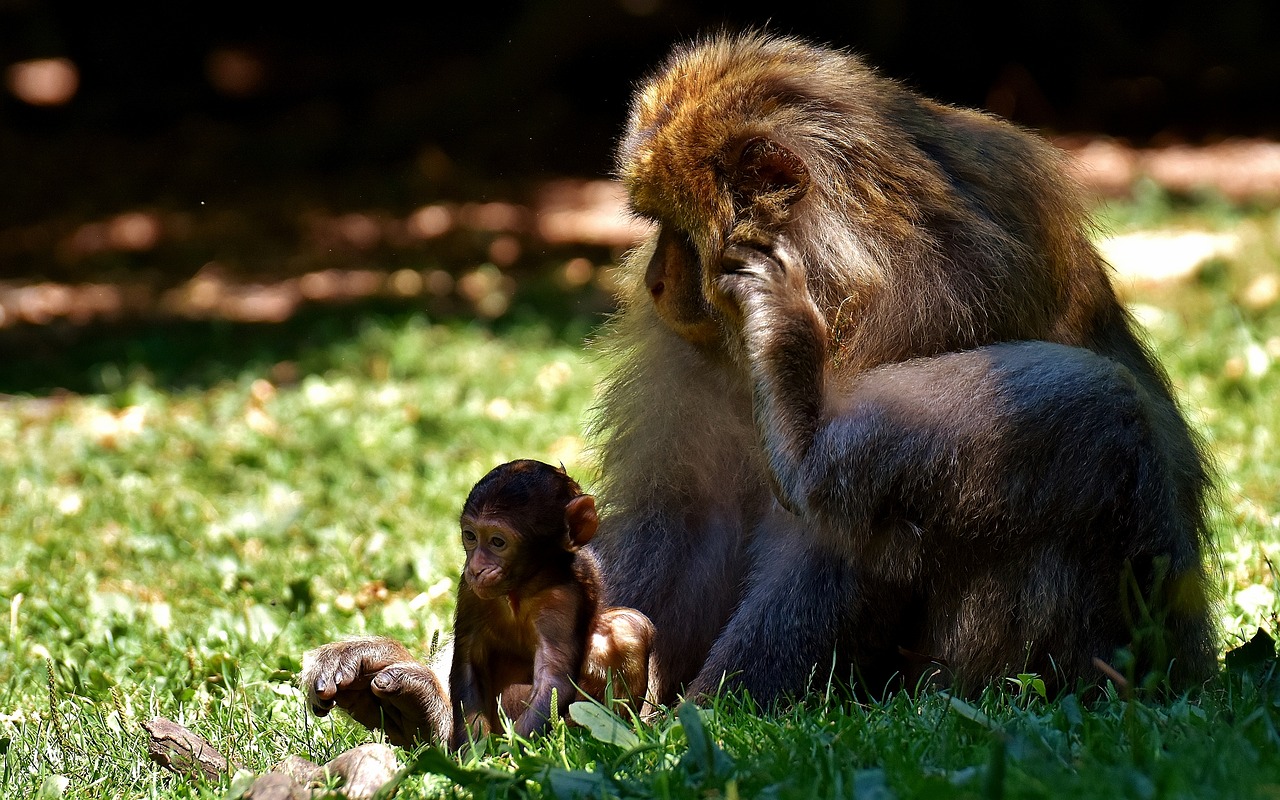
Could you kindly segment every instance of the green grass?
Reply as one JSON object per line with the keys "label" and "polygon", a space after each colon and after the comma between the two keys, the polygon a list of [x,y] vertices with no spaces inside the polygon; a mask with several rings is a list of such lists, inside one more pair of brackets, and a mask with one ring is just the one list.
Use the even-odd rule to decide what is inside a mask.
{"label": "green grass", "polygon": [[[139,723],[158,713],[181,721],[253,770],[264,770],[291,752],[323,761],[370,736],[343,719],[310,719],[292,682],[303,650],[340,636],[376,632],[425,650],[433,632],[448,629],[460,559],[454,529],[458,506],[472,482],[497,462],[520,456],[562,461],[589,486],[595,474],[580,431],[601,368],[572,342],[534,323],[494,332],[459,324],[436,325],[411,312],[307,316],[282,328],[205,326],[106,333],[57,364],[10,365],[0,372],[0,391],[39,386],[47,374],[80,394],[39,393],[0,401],[0,792],[4,797],[204,797],[224,795],[229,784],[190,786],[149,764]],[[798,707],[766,715],[735,697],[623,732],[562,727],[528,747],[499,736],[460,760],[429,751],[402,755],[417,767],[401,794],[667,797],[1188,797],[1280,795],[1280,677],[1269,649],[1251,667],[1235,666],[1193,698],[1158,701],[1048,702],[1014,685],[967,703],[936,693],[865,704],[821,685]],[[1223,498],[1214,519],[1220,542],[1225,650],[1276,621],[1273,564],[1280,546],[1280,305],[1244,302],[1250,283],[1280,268],[1280,212],[1234,212],[1216,223],[1241,232],[1242,250],[1187,285],[1135,295],[1156,345],[1221,464]],[[1188,222],[1178,209],[1121,208],[1110,215],[1122,228],[1155,213],[1162,225]]]}

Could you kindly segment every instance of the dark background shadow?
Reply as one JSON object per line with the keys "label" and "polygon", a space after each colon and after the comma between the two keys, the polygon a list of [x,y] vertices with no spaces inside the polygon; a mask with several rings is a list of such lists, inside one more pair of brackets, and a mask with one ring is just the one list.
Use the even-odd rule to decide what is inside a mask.
{"label": "dark background shadow", "polygon": [[[678,41],[721,27],[761,26],[855,49],[892,76],[947,102],[983,107],[1048,133],[1096,132],[1144,144],[1280,134],[1280,5],[1271,0],[1200,2],[953,2],[949,0],[882,0],[841,4],[635,0],[420,4],[359,3],[332,7],[254,2],[96,4],[0,0],[0,70],[35,59],[66,58],[79,82],[67,101],[42,107],[20,100],[11,86],[0,98],[0,281],[77,283],[140,280],[162,288],[179,284],[211,265],[241,280],[272,279],[334,266],[333,259],[301,245],[314,221],[353,212],[398,218],[430,203],[530,202],[546,179],[558,176],[606,177],[632,86]],[[245,354],[321,333],[304,326],[136,319],[119,322],[0,322],[0,392],[101,389],[94,365],[141,362],[144,372],[165,383],[191,380],[193,359],[246,365]],[[485,241],[470,250],[399,247],[339,254],[342,265],[461,271],[484,259]],[[574,337],[602,311],[599,296],[555,300],[553,290],[529,284],[515,316],[546,312],[556,329]],[[165,236],[138,246],[76,250],[83,237],[135,211],[163,220]],[[572,256],[573,249],[526,248],[509,268],[524,282]],[[339,337],[361,313],[361,305],[308,306],[302,317]],[[432,313],[464,319],[467,309],[445,308]],[[596,264],[618,254],[587,249]]]}

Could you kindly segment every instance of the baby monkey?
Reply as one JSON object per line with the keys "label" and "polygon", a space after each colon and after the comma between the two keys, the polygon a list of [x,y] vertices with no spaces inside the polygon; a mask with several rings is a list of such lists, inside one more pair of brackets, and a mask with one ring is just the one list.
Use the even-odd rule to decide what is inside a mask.
{"label": "baby monkey", "polygon": [[561,716],[582,693],[604,702],[607,689],[639,711],[649,687],[649,658],[655,628],[645,615],[631,608],[601,608],[602,582],[596,557],[583,547],[598,529],[595,503],[563,469],[533,460],[516,460],[494,468],[471,489],[459,520],[466,560],[458,593],[450,687],[453,709],[449,746],[455,749],[500,725],[499,709],[515,719],[515,732],[522,737],[545,731],[554,717]]}

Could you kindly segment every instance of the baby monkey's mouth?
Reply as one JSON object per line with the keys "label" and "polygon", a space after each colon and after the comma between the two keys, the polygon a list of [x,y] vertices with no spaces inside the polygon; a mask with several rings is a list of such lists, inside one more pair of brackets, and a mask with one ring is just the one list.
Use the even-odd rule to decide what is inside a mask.
{"label": "baby monkey's mouth", "polygon": [[503,580],[501,571],[494,569],[489,569],[475,575],[468,574],[466,579],[473,592],[482,599],[491,599],[504,593],[501,588]]}

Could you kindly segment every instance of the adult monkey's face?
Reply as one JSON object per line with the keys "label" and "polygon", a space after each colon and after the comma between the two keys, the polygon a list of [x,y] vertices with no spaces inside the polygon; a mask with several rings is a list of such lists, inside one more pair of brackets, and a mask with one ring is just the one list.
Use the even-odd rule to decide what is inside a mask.
{"label": "adult monkey's face", "polygon": [[715,347],[721,340],[721,324],[719,315],[709,302],[703,285],[704,267],[690,237],[668,222],[661,225],[645,270],[645,284],[658,316],[670,329],[692,344],[706,348]]}
{"label": "adult monkey's face", "polygon": [[678,55],[636,94],[618,157],[618,169],[627,189],[632,210],[660,225],[645,270],[644,283],[659,318],[679,336],[702,348],[718,348],[724,341],[722,319],[715,302],[714,287],[724,249],[732,241],[766,241],[790,220],[793,205],[808,192],[810,172],[785,138],[795,139],[793,128],[795,95],[788,87],[763,81],[744,91],[741,83],[721,80],[725,71],[732,69],[732,52],[686,64]]}

